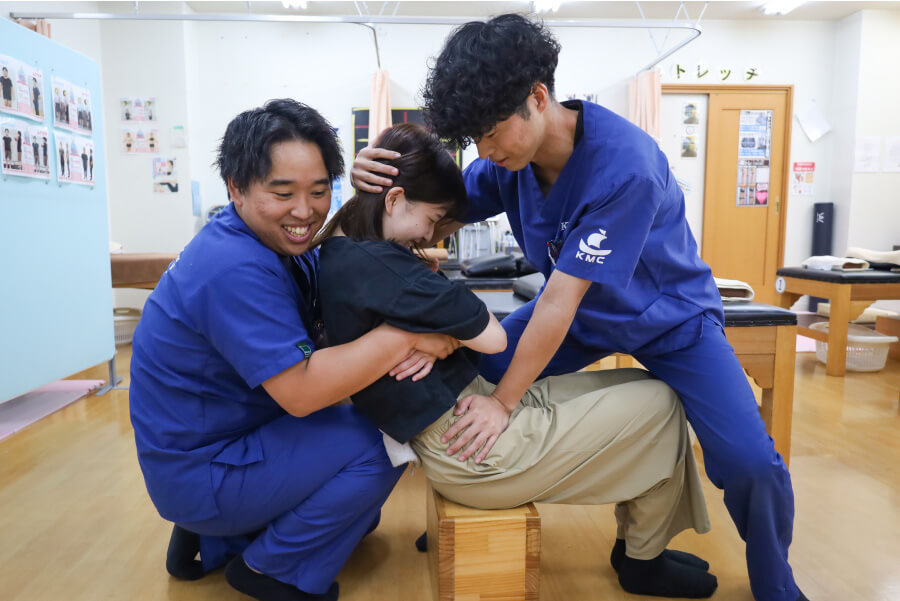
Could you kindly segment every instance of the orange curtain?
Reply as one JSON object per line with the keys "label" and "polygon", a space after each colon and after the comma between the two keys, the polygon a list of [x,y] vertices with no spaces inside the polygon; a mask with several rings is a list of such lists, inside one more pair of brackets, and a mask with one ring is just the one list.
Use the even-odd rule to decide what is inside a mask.
{"label": "orange curtain", "polygon": [[660,141],[661,86],[661,73],[657,68],[641,72],[630,81],[628,91],[628,119],[652,136],[656,141]]}
{"label": "orange curtain", "polygon": [[390,84],[389,73],[385,70],[380,70],[375,73],[373,77],[370,108],[369,113],[369,145],[374,144],[380,134],[392,125],[391,114],[390,89]]}

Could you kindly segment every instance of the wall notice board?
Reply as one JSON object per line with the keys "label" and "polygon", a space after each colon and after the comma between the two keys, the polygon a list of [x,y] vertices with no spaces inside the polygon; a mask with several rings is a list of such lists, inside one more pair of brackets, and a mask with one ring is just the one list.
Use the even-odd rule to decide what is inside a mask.
{"label": "wall notice board", "polygon": [[[0,350],[0,402],[112,358],[115,353],[112,308],[104,136],[100,70],[95,61],[6,19],[0,17],[0,57],[15,68],[7,69],[20,110],[38,102],[38,114],[0,112],[0,122],[25,132],[22,157],[13,131],[9,158],[3,146],[4,169],[0,177]],[[68,128],[60,117],[60,106],[54,102],[54,81],[64,80],[72,85]],[[43,135],[35,136],[35,128],[47,128],[49,152],[44,162]],[[40,163],[49,173],[34,170],[34,138]],[[59,161],[71,149],[66,166]],[[83,109],[89,102],[90,120]],[[14,174],[16,168],[30,175]],[[64,143],[62,154],[57,143]],[[5,89],[10,83],[0,81]]]}

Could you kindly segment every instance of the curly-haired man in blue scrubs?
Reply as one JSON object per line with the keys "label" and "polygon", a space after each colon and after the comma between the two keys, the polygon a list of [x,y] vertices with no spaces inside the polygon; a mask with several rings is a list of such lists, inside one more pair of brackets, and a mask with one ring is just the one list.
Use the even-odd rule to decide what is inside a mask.
{"label": "curly-haired man in blue scrubs", "polygon": [[[482,459],[506,427],[510,415],[527,387],[538,377],[573,372],[615,351],[629,354],[677,391],[702,446],[709,480],[725,491],[725,502],[745,544],[752,592],[758,601],[803,601],[788,562],[794,510],[791,476],[765,430],[751,388],[724,333],[722,304],[709,267],[702,262],[684,214],[684,199],[662,151],[650,136],[613,112],[587,101],[558,102],[554,97],[554,77],[560,46],[546,28],[519,15],[502,15],[487,21],[464,24],[450,36],[429,74],[423,95],[427,118],[438,135],[464,146],[474,140],[480,156],[464,172],[470,210],[461,221],[476,222],[505,211],[524,255],[548,278],[541,295],[503,320],[509,342],[506,353],[483,357],[481,374],[498,385],[493,396],[472,396],[460,401],[459,412],[467,412],[445,436],[447,441],[460,434],[448,452]],[[613,550],[612,561],[623,587],[630,592],[666,595],[654,584],[665,569],[704,569],[695,563],[681,568],[669,551],[638,566],[620,539]],[[390,183],[391,171],[373,159],[391,156],[372,149],[360,153],[352,172],[355,185],[370,192]],[[443,237],[463,225],[457,222],[441,229]]]}

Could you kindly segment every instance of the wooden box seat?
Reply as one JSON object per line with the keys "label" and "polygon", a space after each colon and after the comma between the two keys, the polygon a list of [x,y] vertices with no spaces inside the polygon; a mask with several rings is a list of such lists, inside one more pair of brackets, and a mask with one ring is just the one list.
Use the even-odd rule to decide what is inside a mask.
{"label": "wooden box seat", "polygon": [[460,505],[444,498],[430,486],[427,495],[427,527],[429,560],[433,590],[437,601],[537,601],[539,594],[540,572],[540,517],[533,503],[510,509],[500,510],[481,510]]}

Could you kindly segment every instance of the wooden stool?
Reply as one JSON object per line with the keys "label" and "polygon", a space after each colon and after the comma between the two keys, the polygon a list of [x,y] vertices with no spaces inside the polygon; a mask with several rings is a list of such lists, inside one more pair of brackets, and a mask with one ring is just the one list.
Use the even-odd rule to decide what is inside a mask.
{"label": "wooden stool", "polygon": [[537,601],[539,594],[540,572],[540,516],[532,503],[512,509],[500,510],[481,510],[463,506],[445,499],[429,486],[427,516],[428,550],[433,589],[438,601]]}

